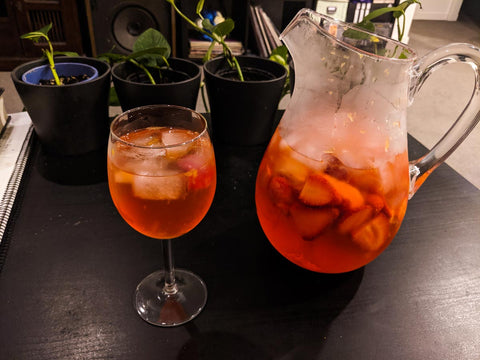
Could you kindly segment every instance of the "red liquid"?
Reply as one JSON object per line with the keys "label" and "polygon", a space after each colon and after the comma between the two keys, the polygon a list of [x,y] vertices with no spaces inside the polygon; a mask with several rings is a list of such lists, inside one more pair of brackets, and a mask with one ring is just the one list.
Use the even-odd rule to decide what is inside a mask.
{"label": "red liquid", "polygon": [[[216,175],[214,154],[211,143],[203,138],[185,147],[167,149],[167,156],[158,156],[158,150],[142,150],[144,156],[133,157],[129,148],[120,142],[110,145],[108,156],[108,172],[109,186],[112,198],[119,212],[129,225],[141,233],[150,237],[161,239],[173,238],[184,234],[194,228],[203,218],[207,212],[213,199],[216,185]],[[151,145],[156,145],[164,132],[174,133],[175,136],[185,136],[186,139],[195,137],[197,134],[187,130],[158,128],[149,128],[125,135],[122,139],[130,142],[141,141],[148,138]]]}
{"label": "red liquid", "polygon": [[309,270],[326,273],[337,273],[350,271],[359,268],[373,260],[389,245],[399,228],[406,210],[409,185],[407,152],[394,155],[380,169],[373,168],[356,169],[343,165],[333,153],[324,156],[321,161],[309,159],[296,152],[286,144],[277,130],[265,154],[259,169],[256,186],[256,200],[257,212],[262,228],[272,244],[281,254],[294,263]]}

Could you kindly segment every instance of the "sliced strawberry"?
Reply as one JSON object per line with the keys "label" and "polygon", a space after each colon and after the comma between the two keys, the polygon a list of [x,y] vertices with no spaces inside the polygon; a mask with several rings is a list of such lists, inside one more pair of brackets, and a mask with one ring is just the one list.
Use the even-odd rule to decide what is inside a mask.
{"label": "sliced strawberry", "polygon": [[334,177],[341,180],[346,180],[348,176],[348,174],[347,167],[336,157],[332,155],[328,157],[328,164],[326,170],[325,168],[325,173]]}
{"label": "sliced strawberry", "polygon": [[364,191],[375,193],[382,191],[383,187],[382,184],[379,170],[376,168],[362,169],[358,169],[348,168],[348,174],[349,182],[356,187]]}
{"label": "sliced strawberry", "polygon": [[177,160],[177,166],[181,169],[185,171],[188,171],[194,169],[198,169],[202,167],[207,161],[204,157],[196,153],[194,154],[189,154]]}
{"label": "sliced strawberry", "polygon": [[197,169],[191,170],[184,174],[188,177],[188,190],[195,190],[207,188],[215,179],[216,174],[215,172],[215,168],[211,166],[205,166],[197,170]]}
{"label": "sliced strawberry", "polygon": [[294,191],[289,182],[285,177],[276,175],[270,179],[269,188],[270,194],[272,198],[274,203],[278,206],[279,205],[290,205],[294,200]]}
{"label": "sliced strawberry", "polygon": [[298,203],[290,208],[290,213],[298,233],[306,240],[310,240],[319,235],[330,225],[332,224],[339,215],[339,209],[331,207],[315,208],[309,208]]}
{"label": "sliced strawberry", "polygon": [[385,206],[385,202],[383,197],[377,194],[367,194],[365,197],[365,201],[374,208],[376,212],[380,212],[384,207]]}
{"label": "sliced strawberry", "polygon": [[287,149],[285,154],[281,154],[278,158],[275,158],[273,171],[288,179],[292,187],[299,190],[305,181],[310,171],[310,169],[303,163],[297,159],[291,149]]}
{"label": "sliced strawberry", "polygon": [[343,204],[345,206],[350,210],[354,210],[359,209],[364,205],[364,199],[362,193],[355,187],[346,182],[342,181],[330,176],[325,175],[328,181],[334,190],[336,194],[340,197]]}
{"label": "sliced strawberry", "polygon": [[375,251],[379,249],[388,239],[389,231],[389,220],[383,213],[379,213],[378,215],[359,229],[352,233],[352,240],[366,251]]}
{"label": "sliced strawberry", "polygon": [[364,224],[368,221],[372,219],[372,217],[375,213],[374,209],[370,206],[366,205],[359,210],[349,214],[342,219],[338,227],[339,232],[343,234],[351,233],[358,229]]}
{"label": "sliced strawberry", "polygon": [[330,203],[334,204],[338,204],[341,200],[340,196],[335,190],[328,179],[330,178],[334,179],[328,175],[324,174],[313,174],[307,178],[299,196],[299,200],[303,203],[310,206],[322,206],[326,205]]}

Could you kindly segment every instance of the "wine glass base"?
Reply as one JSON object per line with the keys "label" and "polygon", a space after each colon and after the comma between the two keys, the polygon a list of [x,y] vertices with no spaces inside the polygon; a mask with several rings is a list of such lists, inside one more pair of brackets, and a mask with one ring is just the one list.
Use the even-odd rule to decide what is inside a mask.
{"label": "wine glass base", "polygon": [[202,310],[206,304],[207,296],[207,291],[206,286],[202,279],[193,273],[189,271],[181,269],[175,269],[175,276],[177,291],[173,294],[166,293],[163,288],[165,283],[164,270],[159,270],[149,275],[140,282],[136,289],[134,297],[134,306],[139,315],[147,322],[156,326],[167,327],[179,326],[195,318]]}

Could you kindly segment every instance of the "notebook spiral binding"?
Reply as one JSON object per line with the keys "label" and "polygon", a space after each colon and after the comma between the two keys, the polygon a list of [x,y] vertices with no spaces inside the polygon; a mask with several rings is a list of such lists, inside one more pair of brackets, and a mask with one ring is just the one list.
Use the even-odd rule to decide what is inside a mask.
{"label": "notebook spiral binding", "polygon": [[12,209],[16,196],[28,158],[32,142],[33,125],[31,125],[26,136],[17,160],[12,174],[7,185],[6,190],[0,203],[0,244],[1,244],[7,225],[10,213]]}

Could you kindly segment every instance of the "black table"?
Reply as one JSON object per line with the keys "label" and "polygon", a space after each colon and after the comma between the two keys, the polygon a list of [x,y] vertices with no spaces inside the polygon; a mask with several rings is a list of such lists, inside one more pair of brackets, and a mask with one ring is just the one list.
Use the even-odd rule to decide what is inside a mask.
{"label": "black table", "polygon": [[[2,246],[3,267],[0,273],[0,359],[323,359],[443,359],[480,359],[480,191],[446,165],[439,166],[410,202],[404,222],[392,245],[376,260],[362,269],[347,274],[329,275],[313,273],[291,264],[276,252],[265,237],[256,217],[253,194],[256,173],[264,147],[239,148],[217,146],[218,186],[214,202],[203,222],[192,232],[173,244],[176,265],[194,271],[206,281],[210,298],[203,313],[190,324],[175,328],[157,328],[141,320],[132,307],[133,289],[143,277],[162,266],[160,241],[143,237],[130,228],[119,216],[110,198],[103,165],[104,159],[75,165],[79,173],[88,175],[82,183],[77,176],[51,179],[52,170],[68,166],[45,157],[35,142]],[[410,151],[412,159],[423,153],[425,148],[410,137]]]}

